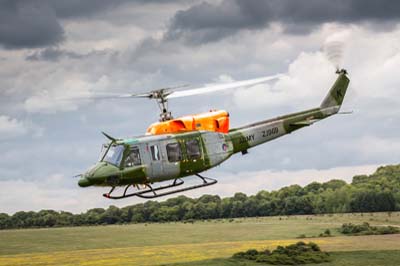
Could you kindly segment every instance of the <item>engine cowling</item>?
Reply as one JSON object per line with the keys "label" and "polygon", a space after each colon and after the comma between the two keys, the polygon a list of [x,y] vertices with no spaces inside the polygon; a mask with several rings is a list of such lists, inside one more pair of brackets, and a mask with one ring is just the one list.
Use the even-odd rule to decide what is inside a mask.
{"label": "engine cowling", "polygon": [[166,121],[153,123],[153,124],[149,126],[146,132],[147,135],[156,135],[189,131],[203,130],[210,131],[225,133],[229,132],[229,113],[224,110],[211,110],[207,112],[194,115],[190,115]]}

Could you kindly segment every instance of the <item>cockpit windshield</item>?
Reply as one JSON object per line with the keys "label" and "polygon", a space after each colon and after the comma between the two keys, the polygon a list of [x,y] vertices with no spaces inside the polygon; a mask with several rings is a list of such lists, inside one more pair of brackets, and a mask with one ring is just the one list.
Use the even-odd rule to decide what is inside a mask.
{"label": "cockpit windshield", "polygon": [[104,145],[102,149],[100,160],[118,166],[120,165],[123,154],[124,148],[125,148],[124,145],[113,145],[108,149],[108,145]]}

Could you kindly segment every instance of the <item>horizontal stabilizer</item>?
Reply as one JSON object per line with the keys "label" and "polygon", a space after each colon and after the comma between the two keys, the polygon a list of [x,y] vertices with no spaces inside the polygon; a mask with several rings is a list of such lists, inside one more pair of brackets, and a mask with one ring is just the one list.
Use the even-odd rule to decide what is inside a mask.
{"label": "horizontal stabilizer", "polygon": [[317,122],[321,119],[312,119],[308,120],[305,120],[296,122],[289,124],[292,126],[309,126],[315,123],[316,122]]}

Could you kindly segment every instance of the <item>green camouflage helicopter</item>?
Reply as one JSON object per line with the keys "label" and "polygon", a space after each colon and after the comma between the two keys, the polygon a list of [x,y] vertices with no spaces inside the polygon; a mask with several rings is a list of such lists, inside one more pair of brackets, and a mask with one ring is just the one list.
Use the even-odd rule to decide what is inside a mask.
{"label": "green camouflage helicopter", "polygon": [[[250,148],[280,137],[324,119],[339,112],[349,83],[346,70],[336,70],[338,77],[319,107],[295,113],[285,115],[232,129],[227,128],[227,119],[230,115],[220,116],[213,116],[217,112],[213,112],[208,116],[202,115],[173,119],[167,107],[168,99],[251,85],[278,78],[278,76],[236,82],[231,84],[197,89],[176,91],[172,89],[163,89],[141,94],[120,95],[116,98],[141,97],[157,100],[161,111],[160,122],[150,127],[144,136],[122,139],[117,139],[103,133],[111,142],[104,144],[99,162],[79,177],[79,186],[84,187],[94,186],[111,187],[110,191],[102,196],[112,199],[120,199],[135,196],[149,199],[212,185],[218,181],[199,174],[222,163],[236,153],[246,154]],[[189,176],[197,176],[200,182],[196,185],[183,186],[184,182],[182,178]],[[124,187],[123,193],[119,195],[113,195],[115,187]],[[154,184],[165,181],[170,182],[166,185],[162,184]]]}

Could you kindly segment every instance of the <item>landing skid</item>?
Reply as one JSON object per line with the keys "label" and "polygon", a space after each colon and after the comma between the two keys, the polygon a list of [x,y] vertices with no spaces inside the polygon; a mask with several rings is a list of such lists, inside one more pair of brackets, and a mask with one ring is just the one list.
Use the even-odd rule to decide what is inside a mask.
{"label": "landing skid", "polygon": [[181,192],[195,189],[212,185],[217,183],[217,180],[208,177],[204,177],[199,174],[194,174],[198,177],[203,181],[201,184],[186,187],[179,189],[158,193],[156,192],[170,188],[179,186],[185,183],[180,179],[175,179],[172,184],[167,185],[154,188],[150,184],[145,184],[148,189],[126,194],[130,186],[134,187],[134,185],[129,185],[125,187],[124,192],[121,196],[115,196],[111,195],[115,188],[113,186],[109,192],[102,195],[105,197],[111,199],[119,199],[131,197],[136,196],[142,198],[148,199],[152,199]]}

